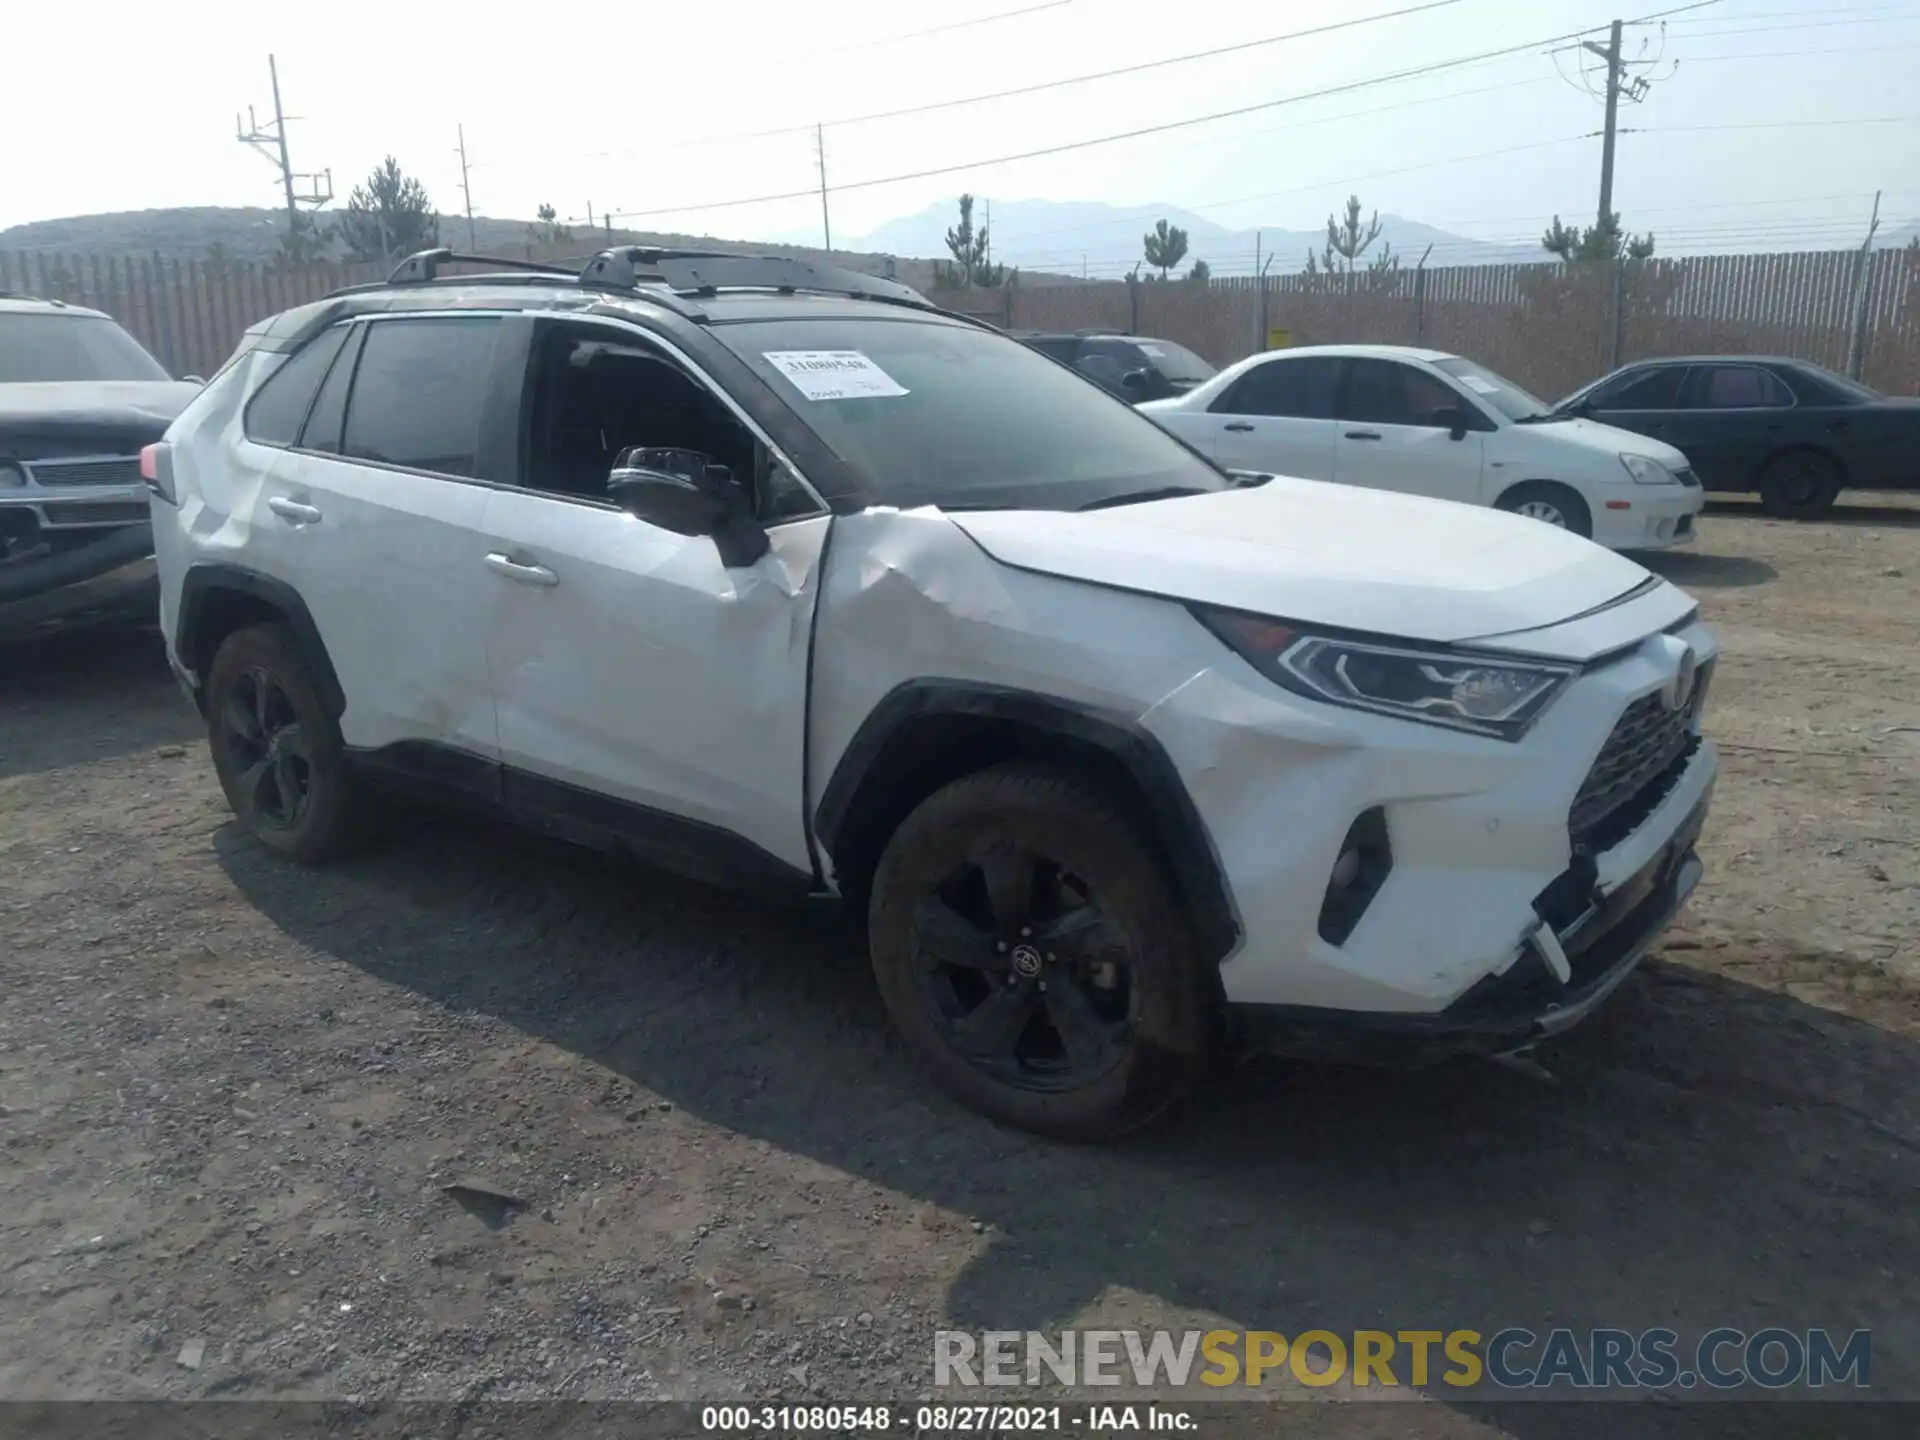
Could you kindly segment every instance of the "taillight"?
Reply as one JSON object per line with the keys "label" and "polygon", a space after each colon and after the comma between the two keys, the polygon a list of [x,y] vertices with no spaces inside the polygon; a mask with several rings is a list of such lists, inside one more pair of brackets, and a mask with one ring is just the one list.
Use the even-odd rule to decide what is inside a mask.
{"label": "taillight", "polygon": [[171,504],[176,503],[173,482],[170,446],[165,442],[158,442],[146,446],[140,451],[139,460],[141,478],[153,492]]}

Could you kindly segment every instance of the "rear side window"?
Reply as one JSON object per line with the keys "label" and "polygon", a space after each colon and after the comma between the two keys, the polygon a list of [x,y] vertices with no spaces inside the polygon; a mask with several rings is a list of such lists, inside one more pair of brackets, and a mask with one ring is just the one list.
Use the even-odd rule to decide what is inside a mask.
{"label": "rear side window", "polygon": [[499,325],[497,318],[477,316],[374,321],[363,343],[347,409],[342,453],[349,457],[463,477],[474,474],[481,422]]}
{"label": "rear side window", "polygon": [[1040,337],[1030,339],[1026,342],[1033,348],[1055,360],[1069,364],[1073,358],[1076,342],[1073,338],[1061,337]]}
{"label": "rear side window", "polygon": [[1716,410],[1723,409],[1779,408],[1792,406],[1794,400],[1786,385],[1770,372],[1756,366],[1711,365],[1694,367],[1683,392],[1683,408]]}
{"label": "rear side window", "polygon": [[324,332],[284,362],[263,384],[246,408],[243,425],[246,436],[257,443],[288,448],[295,445],[313,399],[347,336],[343,328],[334,328]]}
{"label": "rear side window", "polygon": [[1605,389],[1596,401],[1596,408],[1612,410],[1665,410],[1678,408],[1681,386],[1688,369],[1683,366],[1667,366],[1626,376]]}
{"label": "rear side window", "polygon": [[1269,360],[1247,372],[1210,408],[1217,413],[1308,419],[1332,419],[1339,360],[1325,358]]}

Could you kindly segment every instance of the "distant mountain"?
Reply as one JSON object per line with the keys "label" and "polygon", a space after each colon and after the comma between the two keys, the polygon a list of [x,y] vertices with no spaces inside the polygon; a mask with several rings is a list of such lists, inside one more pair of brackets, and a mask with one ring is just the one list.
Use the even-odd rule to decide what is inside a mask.
{"label": "distant mountain", "polygon": [[[1253,273],[1256,250],[1275,257],[1269,273],[1286,274],[1303,269],[1308,251],[1319,252],[1325,244],[1324,231],[1229,229],[1196,214],[1166,205],[1116,207],[1099,202],[997,201],[990,207],[993,260],[1029,271],[1052,271],[1112,279],[1143,260],[1142,237],[1161,217],[1189,232],[1189,253],[1182,267],[1203,258],[1216,275]],[[1538,248],[1477,241],[1399,216],[1383,215],[1381,237],[1370,254],[1389,243],[1412,266],[1432,244],[1431,265],[1535,263],[1549,258]],[[851,242],[858,249],[904,256],[939,257],[947,255],[945,234],[957,219],[957,207],[948,201],[890,222]],[[984,203],[975,205],[975,224],[983,223],[988,212]]]}
{"label": "distant mountain", "polygon": [[[276,258],[285,224],[284,211],[242,207],[184,207],[63,218],[29,223],[0,230],[0,251],[157,256],[173,260],[204,260],[217,257],[236,262],[264,262]],[[573,238],[553,244],[534,244],[528,221],[475,216],[472,243],[479,253],[505,258],[583,258],[610,244],[632,244],[778,254],[821,260],[828,253],[812,246],[719,239],[714,237],[573,227]],[[854,249],[832,251],[833,262],[866,273],[885,274],[890,265],[901,282],[923,288],[931,284],[932,265]],[[463,251],[470,247],[466,217],[441,216],[441,242]],[[322,210],[317,219],[326,225],[332,212]]]}

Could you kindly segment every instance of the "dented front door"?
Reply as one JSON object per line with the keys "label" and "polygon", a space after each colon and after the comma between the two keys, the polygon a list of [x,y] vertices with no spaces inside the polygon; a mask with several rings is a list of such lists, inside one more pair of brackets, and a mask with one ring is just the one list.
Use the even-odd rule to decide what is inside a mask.
{"label": "dented front door", "polygon": [[485,625],[509,801],[560,828],[569,810],[594,823],[630,831],[651,817],[736,837],[795,870],[812,871],[802,806],[808,648],[826,516],[773,526],[770,552],[751,566],[724,567],[712,539],[676,535],[600,503],[499,489],[488,498],[480,556],[495,581]]}

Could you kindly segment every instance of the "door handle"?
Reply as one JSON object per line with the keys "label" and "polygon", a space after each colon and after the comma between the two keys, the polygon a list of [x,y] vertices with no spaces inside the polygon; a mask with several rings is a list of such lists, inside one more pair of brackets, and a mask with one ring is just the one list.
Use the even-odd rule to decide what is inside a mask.
{"label": "door handle", "polygon": [[485,555],[485,563],[498,574],[522,584],[546,587],[558,585],[558,576],[554,571],[541,565],[517,563],[505,554],[495,552]]}
{"label": "door handle", "polygon": [[1239,421],[1226,423],[1223,427],[1226,432],[1245,433],[1254,431],[1256,427],[1250,423]]}
{"label": "door handle", "polygon": [[316,524],[322,520],[322,512],[315,507],[283,497],[269,497],[268,507],[274,514],[291,524],[298,526]]}
{"label": "door handle", "polygon": [[1383,438],[1378,432],[1358,431],[1349,431],[1345,433],[1345,438],[1358,441],[1378,441]]}

